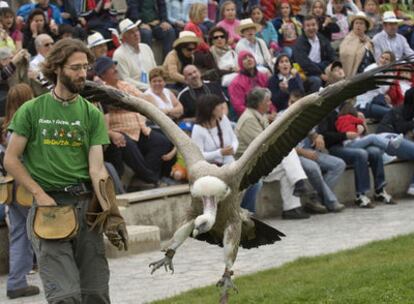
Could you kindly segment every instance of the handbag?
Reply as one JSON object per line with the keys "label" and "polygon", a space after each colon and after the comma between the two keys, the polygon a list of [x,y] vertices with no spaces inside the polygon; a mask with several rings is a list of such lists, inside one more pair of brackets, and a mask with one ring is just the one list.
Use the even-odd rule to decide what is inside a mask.
{"label": "handbag", "polygon": [[35,212],[33,224],[33,229],[34,233],[38,238],[48,240],[55,240],[70,239],[75,236],[78,230],[79,226],[75,209],[73,205],[68,205],[64,206],[38,206],[35,208]]}
{"label": "handbag", "polygon": [[0,204],[9,204],[12,202],[13,198],[13,192],[14,178],[8,175],[0,177]]}

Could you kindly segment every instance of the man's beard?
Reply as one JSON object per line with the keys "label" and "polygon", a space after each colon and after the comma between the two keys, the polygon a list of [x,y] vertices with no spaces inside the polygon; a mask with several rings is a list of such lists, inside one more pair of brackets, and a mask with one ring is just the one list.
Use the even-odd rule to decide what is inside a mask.
{"label": "man's beard", "polygon": [[60,81],[65,87],[68,91],[74,94],[78,94],[84,88],[86,79],[83,77],[78,77],[76,80],[72,79],[66,74],[62,71],[60,75]]}

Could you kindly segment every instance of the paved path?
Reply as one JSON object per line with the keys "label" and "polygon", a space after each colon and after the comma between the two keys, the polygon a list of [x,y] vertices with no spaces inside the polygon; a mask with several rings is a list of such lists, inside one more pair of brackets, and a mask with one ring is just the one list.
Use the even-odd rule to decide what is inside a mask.
{"label": "paved path", "polygon": [[[414,200],[403,199],[399,201],[400,205],[394,206],[379,205],[377,208],[368,210],[349,208],[339,214],[333,214],[313,216],[309,220],[293,221],[285,221],[278,219],[273,219],[266,221],[285,233],[287,237],[281,242],[271,245],[249,250],[240,249],[234,268],[236,276],[278,266],[302,256],[311,256],[333,252],[361,245],[371,241],[389,238],[398,235],[414,232]],[[135,256],[110,260],[111,276],[111,296],[113,304],[128,304],[147,303],[157,299],[165,298],[189,289],[215,283],[221,275],[223,270],[222,255],[220,248],[190,239],[183,245],[174,258],[176,271],[174,275],[167,274],[162,270],[150,276],[148,265],[151,261],[163,257],[160,252],[147,253]],[[35,304],[46,303],[42,295],[24,299],[8,300],[5,295],[6,291],[6,276],[0,276],[0,304]],[[40,285],[38,274],[30,277],[31,282]]]}

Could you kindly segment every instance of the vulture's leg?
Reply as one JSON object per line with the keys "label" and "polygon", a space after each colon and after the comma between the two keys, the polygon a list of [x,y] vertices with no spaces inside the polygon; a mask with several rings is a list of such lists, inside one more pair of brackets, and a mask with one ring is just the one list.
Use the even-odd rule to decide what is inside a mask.
{"label": "vulture's leg", "polygon": [[158,269],[164,265],[166,271],[171,270],[172,275],[174,273],[174,269],[173,265],[172,260],[177,248],[182,245],[182,244],[190,235],[194,228],[194,219],[187,222],[183,225],[175,232],[171,241],[170,240],[171,245],[166,249],[165,257],[163,259],[150,263],[148,267],[152,267],[151,274],[152,274]]}
{"label": "vulture's leg", "polygon": [[232,223],[228,225],[224,232],[223,244],[224,252],[225,271],[221,279],[217,282],[216,286],[221,288],[221,292],[220,303],[223,304],[227,303],[229,295],[229,290],[232,289],[238,292],[238,290],[232,281],[231,277],[233,274],[232,267],[235,261],[237,254],[240,240],[241,228],[241,221],[237,221],[239,222]]}

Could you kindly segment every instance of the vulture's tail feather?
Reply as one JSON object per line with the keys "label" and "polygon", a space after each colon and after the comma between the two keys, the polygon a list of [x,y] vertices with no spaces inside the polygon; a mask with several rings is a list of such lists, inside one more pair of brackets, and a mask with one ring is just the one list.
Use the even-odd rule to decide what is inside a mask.
{"label": "vulture's tail feather", "polygon": [[257,247],[264,245],[269,245],[281,240],[281,237],[283,237],[286,235],[269,225],[265,223],[260,220],[253,217],[250,217],[254,224],[254,233],[243,231],[241,237],[240,246],[244,248],[249,249]]}

